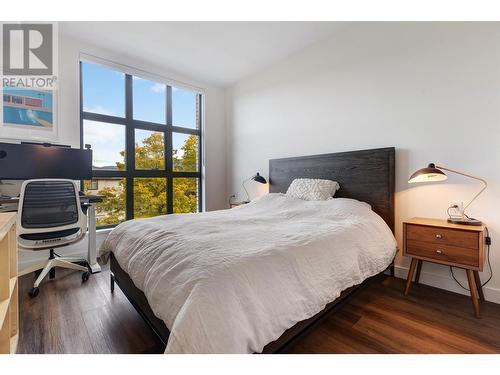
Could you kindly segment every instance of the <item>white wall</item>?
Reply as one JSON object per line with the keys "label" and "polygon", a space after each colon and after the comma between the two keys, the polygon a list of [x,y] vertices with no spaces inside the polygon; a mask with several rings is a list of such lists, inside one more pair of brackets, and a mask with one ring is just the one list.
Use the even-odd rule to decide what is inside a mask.
{"label": "white wall", "polygon": [[[118,55],[108,50],[104,50],[80,42],[64,35],[59,35],[59,97],[58,138],[57,143],[70,145],[74,147],[80,147],[79,136],[80,132],[79,81],[79,65],[80,53],[88,54],[120,64],[125,65],[190,85],[203,88],[205,97],[205,117],[204,140],[205,170],[205,210],[213,210],[227,207],[225,152],[225,97],[224,90],[205,83],[175,73],[163,67],[156,66],[133,56],[133,49],[130,56]],[[22,252],[20,259],[20,268],[46,255],[32,252]],[[75,253],[85,253],[87,244],[85,240],[64,252],[64,254]],[[98,233],[98,245],[102,242],[108,231]],[[9,189],[8,193],[12,194],[12,187],[3,186],[2,191]]]}
{"label": "white wall", "polygon": [[[468,201],[480,186],[476,183],[452,175],[446,183],[435,185],[408,186],[407,179],[412,172],[433,161],[486,178],[490,187],[469,210],[470,214],[487,222],[493,241],[491,256],[495,276],[484,291],[487,299],[500,303],[500,188],[499,184],[500,130],[500,24],[494,23],[348,23],[330,37],[268,68],[241,81],[228,91],[226,100],[228,135],[228,194],[237,193],[242,197],[241,181],[258,171],[267,176],[269,159],[283,157],[391,146],[396,146],[396,237],[401,245],[402,220],[416,216],[444,218],[450,201]],[[448,267],[425,263],[422,272],[422,282],[459,292],[463,291],[450,279]],[[408,260],[398,256],[397,271],[399,276],[406,277]],[[456,271],[459,277],[466,286],[465,272]],[[486,279],[488,272],[483,272],[482,279]]]}

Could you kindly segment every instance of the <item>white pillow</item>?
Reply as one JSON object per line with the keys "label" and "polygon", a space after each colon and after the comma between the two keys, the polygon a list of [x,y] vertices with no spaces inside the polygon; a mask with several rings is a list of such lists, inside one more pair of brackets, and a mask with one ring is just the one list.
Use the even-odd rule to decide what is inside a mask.
{"label": "white pillow", "polygon": [[340,187],[336,181],[321,179],[313,179],[299,178],[293,180],[288,189],[285,195],[309,201],[315,201],[326,200],[332,198]]}

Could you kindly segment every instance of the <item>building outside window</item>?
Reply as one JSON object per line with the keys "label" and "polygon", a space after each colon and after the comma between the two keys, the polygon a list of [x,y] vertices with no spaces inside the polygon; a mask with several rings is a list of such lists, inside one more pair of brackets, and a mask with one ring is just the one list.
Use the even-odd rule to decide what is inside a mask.
{"label": "building outside window", "polygon": [[91,179],[93,180],[89,181],[87,186],[88,188],[88,190],[98,190],[99,188],[98,180],[96,179]]}

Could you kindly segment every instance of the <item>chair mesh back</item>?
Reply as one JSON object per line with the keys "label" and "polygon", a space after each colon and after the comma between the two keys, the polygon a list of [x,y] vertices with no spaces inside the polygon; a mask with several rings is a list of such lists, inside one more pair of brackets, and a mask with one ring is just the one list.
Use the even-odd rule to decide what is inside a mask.
{"label": "chair mesh back", "polygon": [[27,184],[25,188],[22,208],[21,223],[23,228],[49,228],[73,224],[78,222],[78,210],[76,196],[76,192],[73,183],[69,181],[36,181]]}

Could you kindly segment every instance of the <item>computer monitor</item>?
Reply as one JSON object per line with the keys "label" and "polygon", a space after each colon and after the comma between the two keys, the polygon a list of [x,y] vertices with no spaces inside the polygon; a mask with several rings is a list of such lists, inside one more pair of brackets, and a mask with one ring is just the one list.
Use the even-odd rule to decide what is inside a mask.
{"label": "computer monitor", "polygon": [[92,179],[92,150],[88,149],[78,149],[55,145],[47,144],[38,144],[28,143],[24,144],[0,143],[0,179],[11,180],[23,180],[41,178],[63,178],[77,180],[88,179]]}

